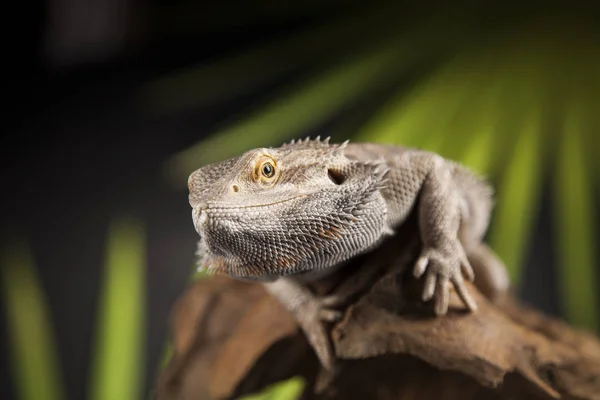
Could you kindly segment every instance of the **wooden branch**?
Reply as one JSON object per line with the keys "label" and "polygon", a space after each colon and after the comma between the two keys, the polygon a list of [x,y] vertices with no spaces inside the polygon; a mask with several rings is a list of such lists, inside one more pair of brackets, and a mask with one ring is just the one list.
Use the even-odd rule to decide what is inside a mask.
{"label": "wooden branch", "polygon": [[[445,317],[434,317],[431,304],[420,302],[421,282],[396,270],[383,274],[370,290],[346,310],[343,320],[331,327],[331,336],[340,364],[340,373],[317,394],[314,389],[321,367],[291,316],[257,284],[239,282],[221,276],[195,283],[179,301],[173,319],[173,359],[158,379],[157,390],[159,399],[227,399],[258,391],[271,383],[297,375],[305,377],[307,384],[303,398],[312,399],[600,399],[600,342],[593,335],[576,330],[557,320],[549,318],[507,296],[492,300],[484,295],[485,282],[469,288],[479,306],[477,313],[467,313],[455,292],[451,293],[451,309]],[[407,262],[411,263],[419,247],[406,243]]]}

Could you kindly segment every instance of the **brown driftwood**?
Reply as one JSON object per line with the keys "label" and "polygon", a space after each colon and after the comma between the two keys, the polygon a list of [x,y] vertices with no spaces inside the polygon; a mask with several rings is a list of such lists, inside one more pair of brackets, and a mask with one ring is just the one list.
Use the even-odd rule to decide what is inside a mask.
{"label": "brown driftwood", "polygon": [[[547,317],[507,296],[492,301],[485,293],[485,278],[478,286],[468,285],[480,308],[476,313],[468,313],[454,292],[451,296],[451,309],[445,317],[434,317],[430,305],[419,301],[420,282],[397,271],[389,271],[378,278],[369,291],[347,308],[343,319],[331,328],[331,336],[340,364],[339,374],[321,391],[315,394],[314,388],[320,370],[319,363],[290,315],[257,284],[239,282],[221,276],[195,283],[179,301],[173,319],[173,359],[159,377],[157,392],[159,399],[227,399],[258,391],[276,381],[299,375],[307,380],[304,399],[600,399],[600,342],[594,336],[574,329],[559,321]],[[398,242],[389,245],[407,254],[407,265],[417,255],[418,247],[404,236],[404,249],[398,249]]]}

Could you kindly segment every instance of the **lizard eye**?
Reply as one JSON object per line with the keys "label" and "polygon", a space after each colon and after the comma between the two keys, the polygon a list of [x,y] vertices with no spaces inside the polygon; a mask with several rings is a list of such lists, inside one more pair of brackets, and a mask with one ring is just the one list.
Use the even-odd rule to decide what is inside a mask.
{"label": "lizard eye", "polygon": [[261,181],[267,184],[273,184],[277,179],[279,174],[277,168],[275,160],[269,156],[264,155],[258,159],[255,165],[253,176],[256,181]]}
{"label": "lizard eye", "polygon": [[263,164],[261,173],[267,178],[271,178],[273,177],[275,173],[275,169],[273,165],[269,162],[267,162]]}

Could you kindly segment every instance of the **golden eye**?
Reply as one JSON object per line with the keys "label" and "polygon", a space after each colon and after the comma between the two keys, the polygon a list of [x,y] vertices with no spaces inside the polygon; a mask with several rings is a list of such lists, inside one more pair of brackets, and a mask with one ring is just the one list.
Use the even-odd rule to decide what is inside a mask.
{"label": "golden eye", "polygon": [[273,164],[269,161],[268,161],[264,163],[263,163],[261,168],[261,172],[264,177],[268,178],[272,178],[275,174],[275,168]]}
{"label": "golden eye", "polygon": [[275,183],[279,175],[276,162],[271,156],[263,155],[255,162],[255,166],[253,172],[253,179],[256,181],[262,181],[263,183],[271,185]]}

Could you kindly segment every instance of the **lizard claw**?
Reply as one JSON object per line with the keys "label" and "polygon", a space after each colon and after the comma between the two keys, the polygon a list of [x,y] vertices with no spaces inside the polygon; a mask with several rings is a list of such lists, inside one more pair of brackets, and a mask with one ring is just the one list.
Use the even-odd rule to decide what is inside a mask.
{"label": "lizard claw", "polygon": [[349,301],[349,296],[342,295],[336,294],[332,294],[321,298],[320,300],[321,304],[323,307],[332,308],[338,308],[346,306]]}
{"label": "lizard claw", "polygon": [[327,308],[321,308],[319,312],[319,317],[322,321],[331,322],[335,322],[341,319],[343,314],[341,311],[329,309]]}
{"label": "lizard claw", "polygon": [[474,274],[471,266],[468,261],[459,242],[448,251],[443,251],[433,248],[428,248],[424,250],[415,265],[413,272],[414,276],[418,278],[425,275],[425,283],[422,297],[425,302],[434,298],[434,310],[437,315],[443,315],[447,313],[448,308],[450,283],[453,285],[460,298],[470,311],[477,311],[477,305],[469,293],[464,282],[463,273],[470,282],[474,279]]}

